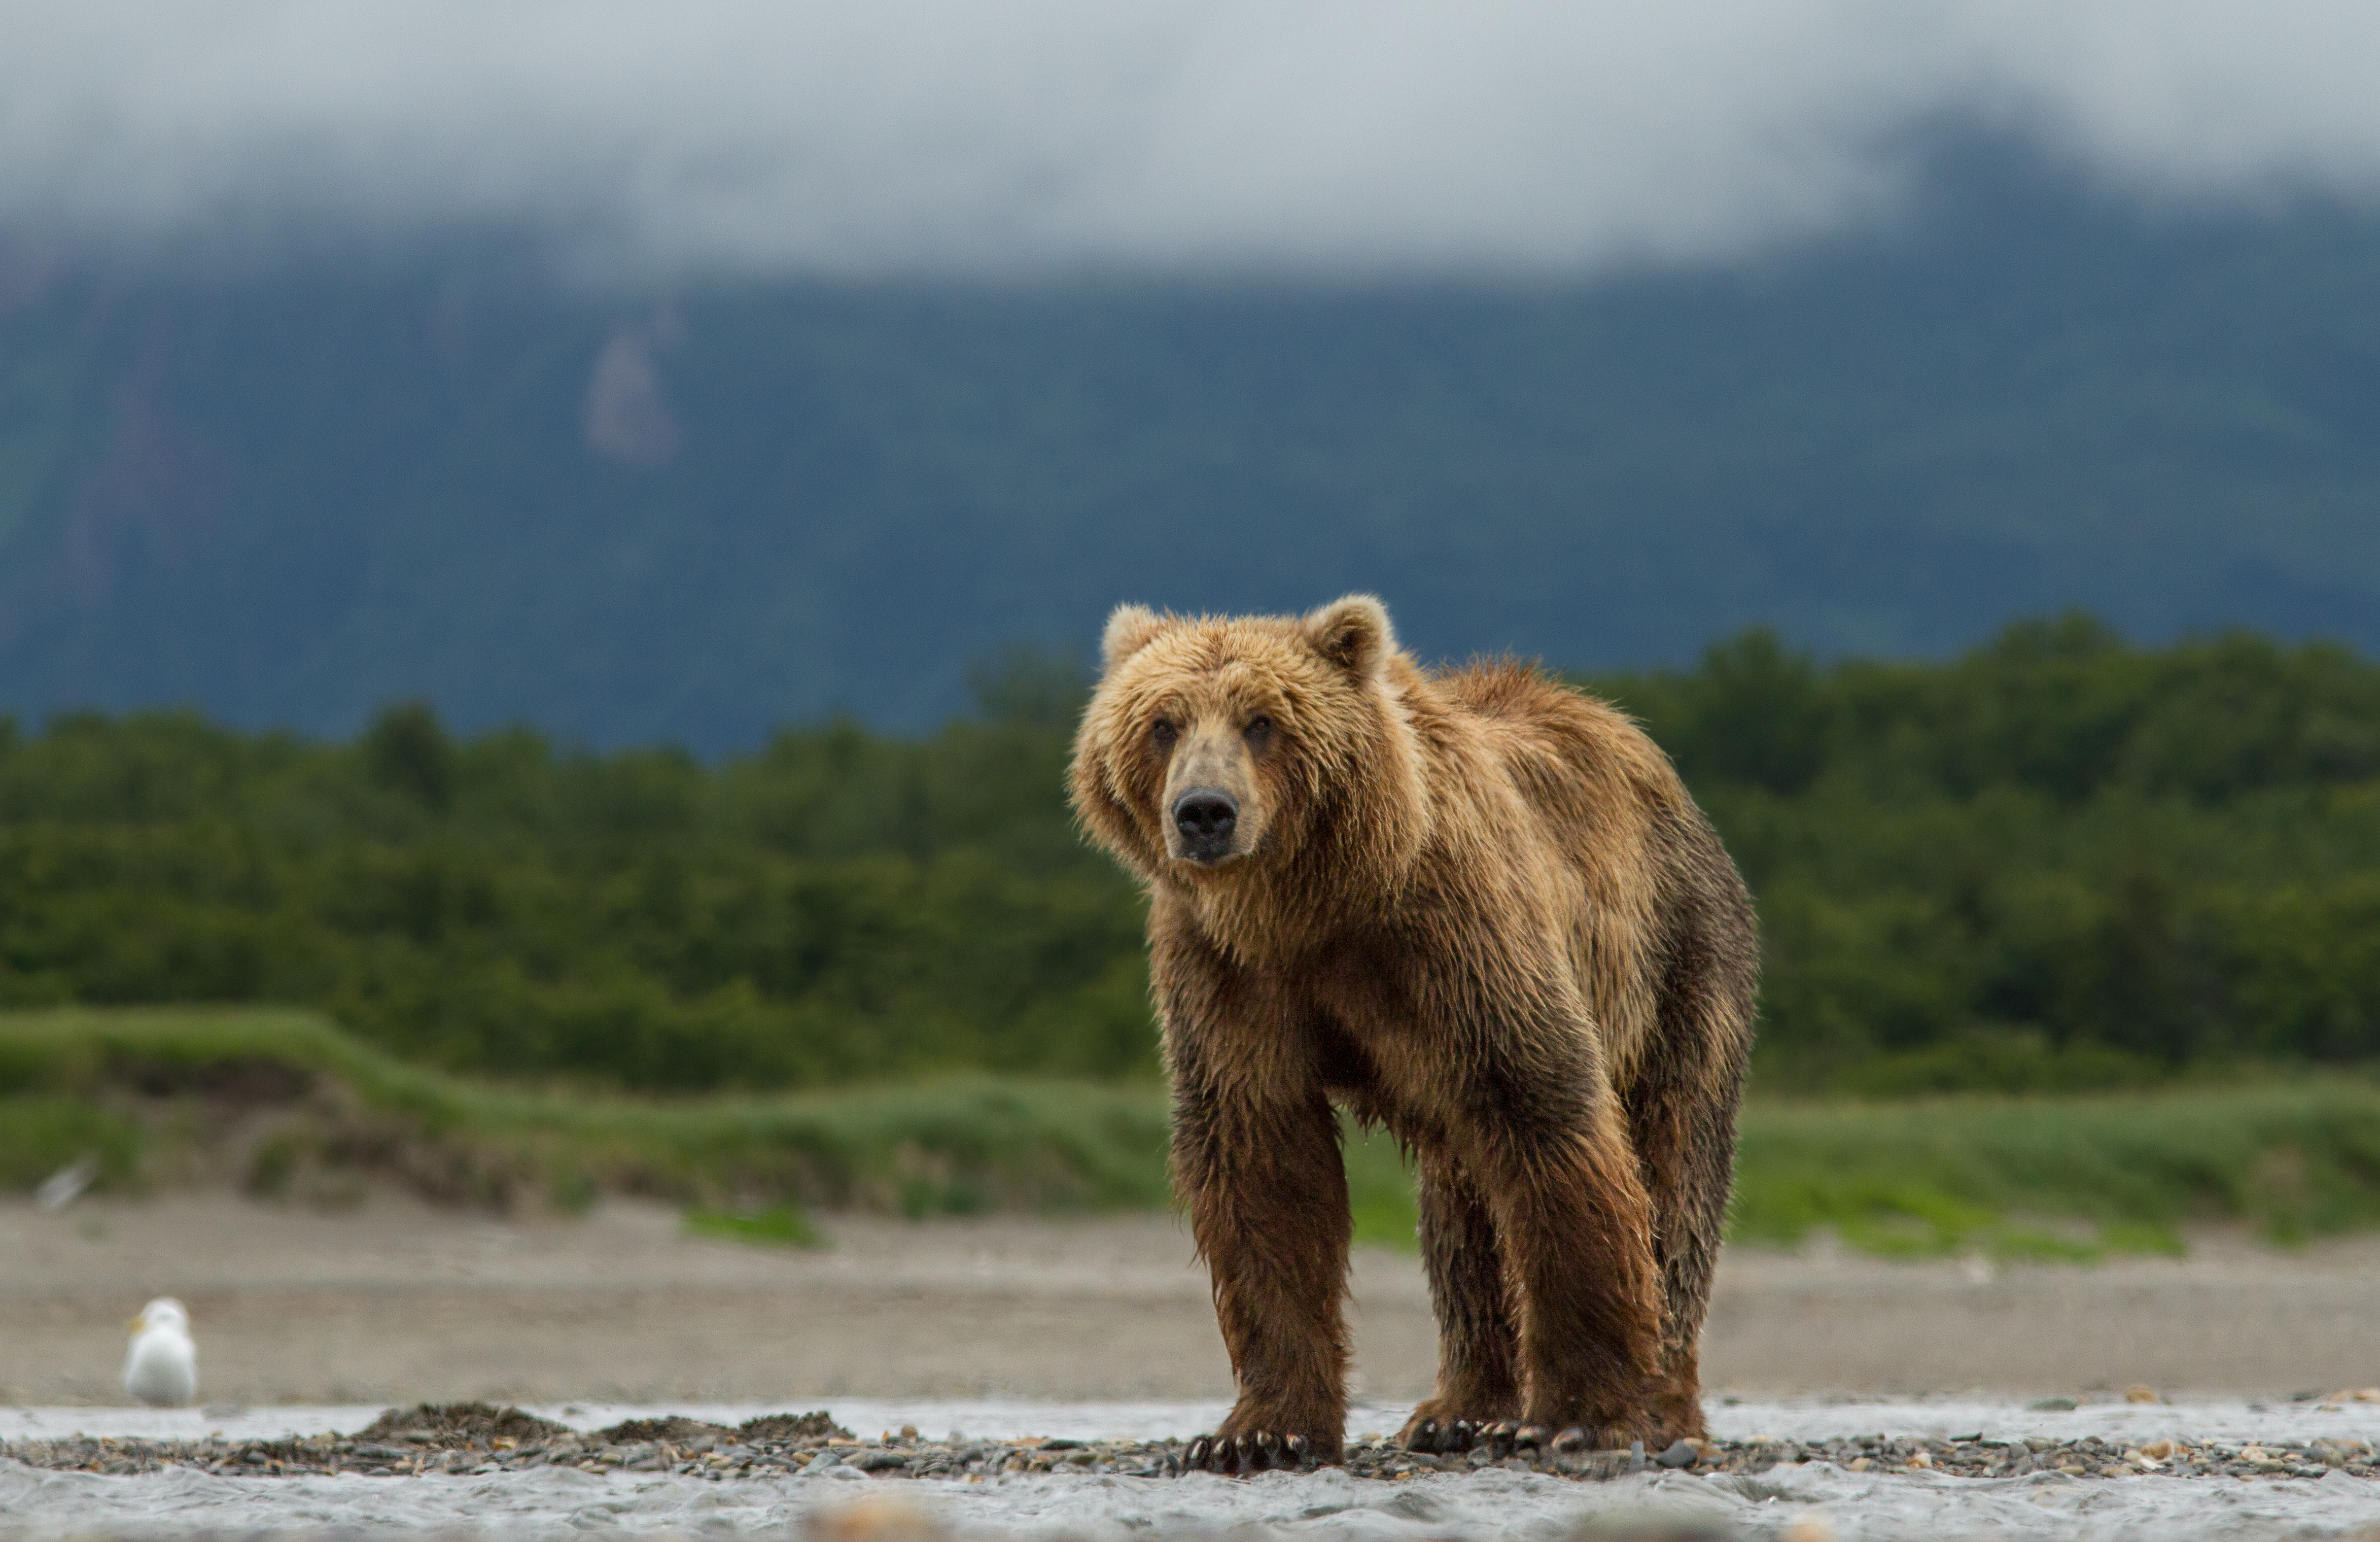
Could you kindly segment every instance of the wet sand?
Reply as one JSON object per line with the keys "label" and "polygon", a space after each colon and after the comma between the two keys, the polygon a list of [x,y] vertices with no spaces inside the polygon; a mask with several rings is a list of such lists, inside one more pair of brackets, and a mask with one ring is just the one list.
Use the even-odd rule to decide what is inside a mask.
{"label": "wet sand", "polygon": [[[685,1237],[672,1210],[609,1202],[584,1219],[501,1223],[379,1195],[348,1214],[322,1215],[215,1194],[83,1204],[59,1216],[0,1204],[0,1403],[116,1404],[125,1319],[153,1293],[176,1293],[191,1307],[210,1402],[376,1403],[455,1400],[759,1402],[838,1396],[1195,1400],[1228,1397],[1229,1369],[1185,1233],[1171,1217],[904,1222],[832,1220],[832,1249],[794,1253]],[[2083,1392],[2143,1382],[2167,1390],[2282,1395],[2380,1383],[2380,1240],[2360,1239],[2288,1254],[2204,1236],[2187,1259],[1988,1270],[1960,1262],[1905,1265],[1825,1254],[1731,1253],[1723,1265],[1706,1341],[1706,1381],[1715,1392]],[[1426,1391],[1434,1353],[1427,1291],[1413,1258],[1363,1250],[1353,1279],[1358,1396],[1393,1402]]]}

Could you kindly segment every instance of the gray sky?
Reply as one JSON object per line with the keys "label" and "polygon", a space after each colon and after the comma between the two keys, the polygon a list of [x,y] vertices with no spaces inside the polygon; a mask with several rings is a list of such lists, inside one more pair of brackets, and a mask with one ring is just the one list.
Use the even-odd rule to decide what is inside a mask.
{"label": "gray sky", "polygon": [[1888,212],[1906,175],[1910,127],[1952,113],[2016,129],[2146,198],[2256,199],[2303,190],[2362,198],[2380,188],[2380,5],[2188,0],[0,0],[0,227],[40,238],[268,243],[295,229],[388,232],[529,222],[592,265],[817,271],[1589,271],[1616,263],[1719,255]]}

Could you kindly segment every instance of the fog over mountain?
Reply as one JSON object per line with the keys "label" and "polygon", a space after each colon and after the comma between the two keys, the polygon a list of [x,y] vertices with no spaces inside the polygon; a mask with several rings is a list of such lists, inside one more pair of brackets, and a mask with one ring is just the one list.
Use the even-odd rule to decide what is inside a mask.
{"label": "fog over mountain", "polygon": [[2136,198],[2267,200],[2277,187],[2362,197],[2380,184],[2380,93],[2369,89],[2380,10],[2352,4],[2049,0],[1711,0],[1665,6],[1554,0],[1210,0],[1116,6],[1093,0],[870,0],[869,5],[759,6],[741,0],[11,0],[0,63],[0,226],[52,238],[118,240],[173,256],[250,254],[323,235],[532,228],[565,265],[595,272],[1009,273],[1095,270],[1335,273],[1588,272],[1614,264],[1724,255],[1894,214],[1915,172],[1912,130],[1952,121],[2019,138]]}

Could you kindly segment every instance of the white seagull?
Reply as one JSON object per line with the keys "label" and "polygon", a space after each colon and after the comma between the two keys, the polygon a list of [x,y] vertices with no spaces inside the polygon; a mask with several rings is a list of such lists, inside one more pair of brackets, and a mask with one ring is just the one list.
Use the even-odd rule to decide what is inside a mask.
{"label": "white seagull", "polygon": [[197,1389],[196,1352],[186,1309],[177,1299],[163,1297],[151,1301],[129,1325],[133,1331],[122,1379],[128,1391],[150,1406],[183,1406],[194,1401]]}

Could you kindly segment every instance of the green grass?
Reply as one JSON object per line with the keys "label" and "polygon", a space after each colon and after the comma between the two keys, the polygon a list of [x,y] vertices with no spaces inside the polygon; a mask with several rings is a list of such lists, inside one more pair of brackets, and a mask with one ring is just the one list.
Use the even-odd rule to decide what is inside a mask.
{"label": "green grass", "polygon": [[[2380,1226],[2380,1089],[2358,1077],[2210,1090],[2067,1097],[1949,1097],[1897,1103],[1753,1104],[1742,1113],[1731,1238],[1789,1247],[1828,1230],[1860,1252],[1906,1257],[1979,1253],[2005,1260],[2089,1261],[2111,1253],[2180,1253],[2190,1225],[2244,1223],[2277,1244]],[[1349,1144],[1350,1183],[1359,1241],[1411,1246],[1416,1215],[1390,1143]]]}
{"label": "green grass", "polygon": [[692,1235],[767,1246],[812,1248],[823,1245],[826,1239],[801,1211],[783,1203],[754,1211],[739,1211],[698,1206],[686,1211],[686,1230]]}
{"label": "green grass", "polygon": [[121,1186],[134,1176],[141,1144],[141,1131],[132,1122],[82,1099],[69,1096],[35,1095],[0,1097],[0,1189],[31,1190],[52,1174],[85,1156],[96,1157],[100,1182]]}
{"label": "green grass", "polygon": [[1382,1133],[1366,1134],[1348,1121],[1342,1121],[1346,1170],[1355,1243],[1411,1250],[1416,1247],[1417,1213],[1411,1173],[1393,1141]]}
{"label": "green grass", "polygon": [[[399,1063],[309,1014],[278,1010],[165,1010],[0,1013],[0,1184],[22,1191],[79,1156],[99,1157],[102,1188],[136,1191],[202,1169],[207,1150],[242,1152],[235,1179],[257,1193],[334,1197],[363,1179],[394,1181],[439,1199],[485,1205],[579,1207],[602,1193],[641,1193],[686,1205],[695,1230],[785,1245],[804,1242],[812,1206],[907,1215],[1148,1208],[1167,1204],[1165,1095],[1157,1088],[978,1078],[844,1092],[663,1102],[480,1085]],[[1955,1097],[1901,1103],[1754,1104],[1743,1114],[1733,1236],[1788,1246],[1827,1229],[1855,1248],[1893,1256],[1978,1251],[1999,1256],[2083,1260],[2109,1252],[2175,1251],[2192,1224],[2246,1223],[2278,1243],[2380,1226],[2380,1088],[2358,1077],[2060,1098]],[[1415,1221],[1410,1178],[1392,1142],[1348,1131],[1347,1167],[1358,1242],[1410,1248]]]}
{"label": "green grass", "polygon": [[1791,1244],[1824,1225],[1868,1252],[1923,1254],[1974,1249],[2009,1256],[2064,1256],[2102,1251],[2177,1251],[2188,1224],[2244,1221],[2279,1243],[2380,1225],[2380,1090],[2358,1078],[2205,1090],[2043,1099],[1950,1098],[1900,1104],[1754,1107],[1742,1120],[1735,1233],[1742,1239]]}

